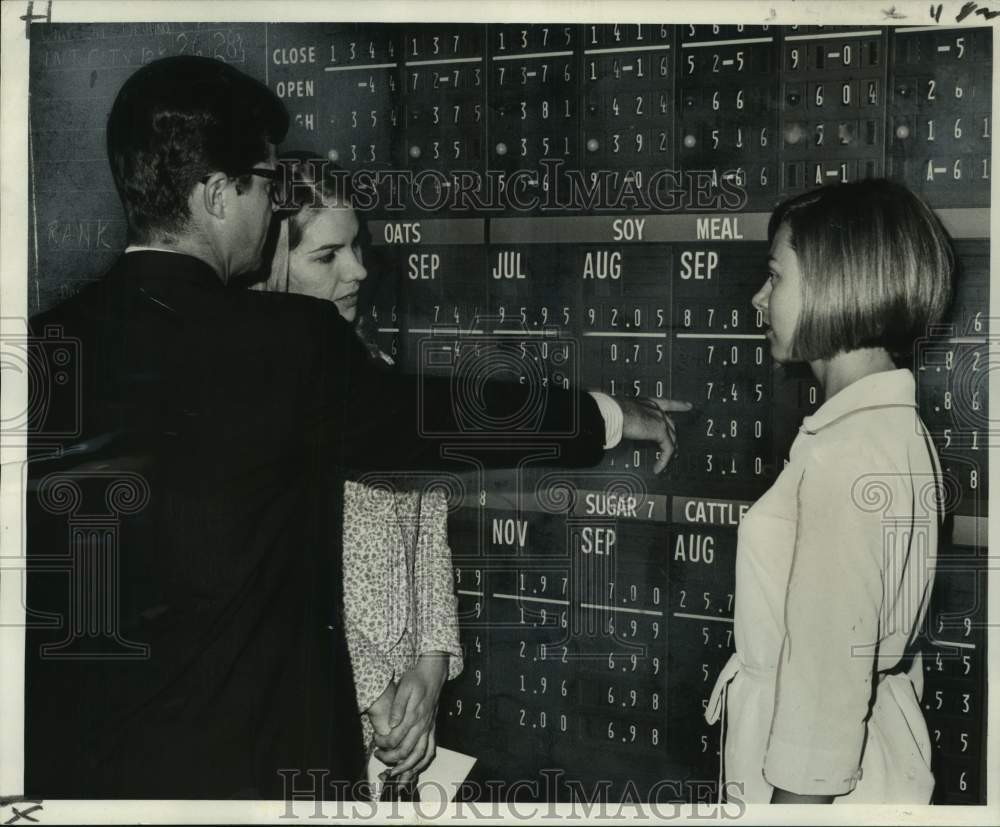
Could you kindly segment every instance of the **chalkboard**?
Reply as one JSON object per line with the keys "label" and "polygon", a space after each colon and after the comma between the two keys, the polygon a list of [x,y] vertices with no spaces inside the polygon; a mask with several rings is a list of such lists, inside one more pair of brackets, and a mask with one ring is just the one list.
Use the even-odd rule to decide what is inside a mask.
{"label": "chalkboard", "polygon": [[[819,405],[819,388],[807,370],[772,366],[749,301],[762,279],[767,211],[783,197],[824,182],[883,174],[904,181],[928,200],[957,239],[962,273],[949,322],[922,344],[914,363],[923,417],[934,434],[953,496],[927,635],[924,705],[933,741],[938,803],[985,802],[987,429],[988,259],[992,38],[990,29],[540,24],[151,24],[33,25],[30,91],[30,312],[43,310],[97,276],[125,247],[125,227],[104,154],[104,125],[117,88],[137,67],[157,57],[188,53],[224,59],[271,86],[287,104],[293,123],[285,146],[329,153],[348,169],[423,175],[433,210],[412,202],[370,214],[369,302],[383,345],[409,370],[454,370],[458,353],[485,353],[484,364],[623,396],[670,396],[698,401],[702,416],[681,422],[684,446],[665,476],[651,477],[652,453],[626,443],[590,472],[471,475],[456,489],[450,523],[465,661],[465,671],[441,696],[438,742],[478,757],[470,798],[557,798],[599,792],[611,799],[689,800],[713,797],[718,769],[718,732],[701,721],[709,690],[732,648],[733,567],[740,516],[778,475],[801,418]],[[662,200],[576,208],[553,196],[562,183],[585,185],[603,172],[610,192],[637,190]],[[687,178],[654,180],[662,170],[703,171],[719,199],[735,187],[746,195],[736,209],[688,200]],[[463,171],[479,173],[479,207],[458,199]]]}
{"label": "chalkboard", "polygon": [[112,103],[122,83],[137,68],[157,58],[179,54],[196,54],[221,58],[264,81],[264,24],[222,26],[202,23],[35,24],[31,27],[29,136],[30,186],[30,274],[29,313],[43,310],[99,275],[124,250],[126,234],[124,215],[114,187],[106,155],[105,128]]}

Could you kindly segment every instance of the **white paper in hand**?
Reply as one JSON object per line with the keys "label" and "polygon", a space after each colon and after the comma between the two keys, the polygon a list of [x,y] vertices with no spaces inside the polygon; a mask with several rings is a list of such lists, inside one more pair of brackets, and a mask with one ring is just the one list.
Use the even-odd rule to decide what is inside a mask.
{"label": "white paper in hand", "polygon": [[[438,746],[434,760],[419,776],[417,790],[421,801],[451,801],[457,793],[458,788],[468,775],[477,760],[471,756]],[[373,754],[368,765],[368,779],[373,788],[373,795],[376,799],[380,797],[383,784],[380,775],[389,768]]]}

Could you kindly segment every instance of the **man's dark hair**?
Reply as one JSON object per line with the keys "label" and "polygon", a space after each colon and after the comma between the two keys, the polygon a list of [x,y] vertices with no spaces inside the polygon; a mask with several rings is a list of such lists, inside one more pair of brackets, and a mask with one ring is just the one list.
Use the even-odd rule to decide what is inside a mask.
{"label": "man's dark hair", "polygon": [[281,143],[289,126],[288,112],[278,97],[261,83],[221,61],[204,57],[178,56],[155,61],[136,71],[123,85],[114,102],[107,124],[107,150],[115,183],[126,210],[129,226],[129,241],[142,243],[159,234],[168,236],[182,231],[190,215],[187,205],[191,191],[203,177],[217,171],[236,177],[268,158],[268,143]]}

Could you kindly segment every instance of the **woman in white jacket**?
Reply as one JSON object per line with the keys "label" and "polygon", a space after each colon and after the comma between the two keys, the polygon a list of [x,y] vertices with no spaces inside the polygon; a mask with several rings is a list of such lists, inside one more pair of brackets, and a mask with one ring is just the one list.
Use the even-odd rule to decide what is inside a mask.
{"label": "woman in white jacket", "polygon": [[919,704],[922,685],[920,657],[913,644],[925,617],[933,580],[942,506],[938,457],[917,411],[913,374],[895,363],[943,315],[950,300],[953,256],[946,236],[930,209],[904,187],[882,179],[820,188],[781,204],[771,218],[769,276],[752,301],[768,325],[767,338],[776,361],[807,361],[824,391],[825,403],[803,421],[786,466],[770,490],[750,509],[740,526],[736,564],[735,653],[719,677],[705,713],[710,723],[722,718],[725,790],[748,802],[928,803],[933,789],[928,732]]}

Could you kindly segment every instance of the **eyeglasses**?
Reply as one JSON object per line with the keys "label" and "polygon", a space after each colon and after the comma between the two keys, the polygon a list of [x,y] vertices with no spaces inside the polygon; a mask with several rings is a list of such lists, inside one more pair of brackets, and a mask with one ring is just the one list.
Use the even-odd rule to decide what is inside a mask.
{"label": "eyeglasses", "polygon": [[[227,176],[234,179],[246,175],[255,175],[267,179],[270,183],[268,189],[269,198],[273,207],[277,207],[281,206],[281,198],[277,189],[274,185],[274,181],[278,178],[279,172],[275,169],[254,167],[247,170]],[[211,177],[214,173],[201,177],[200,182],[204,185]]]}

